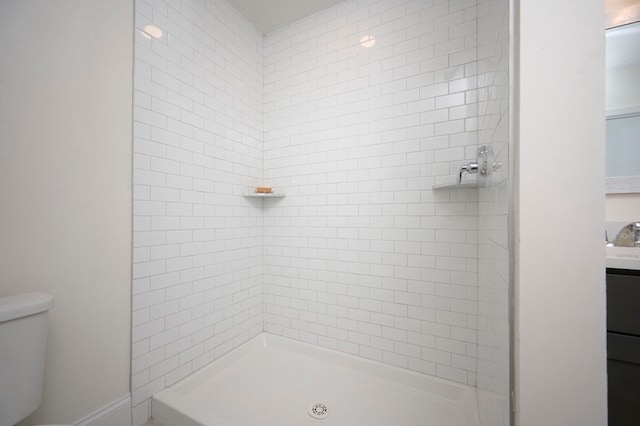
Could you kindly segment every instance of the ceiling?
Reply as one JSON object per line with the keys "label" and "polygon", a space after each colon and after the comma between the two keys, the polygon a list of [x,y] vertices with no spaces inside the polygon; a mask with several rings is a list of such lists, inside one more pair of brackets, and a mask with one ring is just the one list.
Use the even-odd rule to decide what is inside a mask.
{"label": "ceiling", "polygon": [[640,0],[605,0],[606,16],[606,28],[610,28],[628,24],[640,20]]}
{"label": "ceiling", "polygon": [[345,0],[228,0],[259,32],[265,35],[305,17],[326,9]]}

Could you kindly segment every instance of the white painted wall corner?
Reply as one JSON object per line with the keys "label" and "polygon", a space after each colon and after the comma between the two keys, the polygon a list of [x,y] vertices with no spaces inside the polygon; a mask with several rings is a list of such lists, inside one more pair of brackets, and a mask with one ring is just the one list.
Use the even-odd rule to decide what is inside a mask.
{"label": "white painted wall corner", "polygon": [[116,400],[73,424],[73,426],[131,426],[131,396],[129,393]]}

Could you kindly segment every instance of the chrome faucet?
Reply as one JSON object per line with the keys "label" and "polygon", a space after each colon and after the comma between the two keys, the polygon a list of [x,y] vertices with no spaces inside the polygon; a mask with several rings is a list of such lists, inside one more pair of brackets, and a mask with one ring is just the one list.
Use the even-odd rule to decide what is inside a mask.
{"label": "chrome faucet", "polygon": [[635,247],[640,246],[640,222],[633,222],[626,225],[620,230],[614,242],[614,246],[623,247]]}
{"label": "chrome faucet", "polygon": [[474,174],[478,173],[483,176],[488,176],[492,171],[496,171],[501,167],[501,163],[495,161],[492,147],[482,146],[477,149],[476,155],[477,157],[475,162],[471,162],[462,166],[458,175],[457,184],[461,185],[463,173]]}
{"label": "chrome faucet", "polygon": [[463,173],[466,172],[470,174],[473,174],[478,173],[479,168],[479,164],[476,162],[471,162],[471,163],[463,165],[460,170],[459,173],[457,183],[459,185],[461,184],[462,178]]}

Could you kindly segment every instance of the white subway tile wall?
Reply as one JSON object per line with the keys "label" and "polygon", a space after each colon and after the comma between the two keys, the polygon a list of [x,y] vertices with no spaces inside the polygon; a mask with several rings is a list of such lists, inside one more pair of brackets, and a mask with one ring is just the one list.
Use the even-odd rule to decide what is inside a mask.
{"label": "white subway tile wall", "polygon": [[[504,16],[495,21],[496,0],[476,4],[476,0],[349,0],[262,38],[225,0],[137,0],[134,96],[134,248],[132,382],[135,426],[149,418],[151,396],[254,336],[262,330],[475,386],[479,370],[484,388],[502,388],[502,377],[491,357],[504,355],[491,339],[503,337],[502,302],[506,260],[506,192],[496,189],[479,202],[476,189],[432,190],[434,184],[453,182],[462,164],[474,159],[479,140],[491,144],[507,167],[504,78],[505,40],[493,40]],[[287,198],[247,199],[241,195],[257,185],[270,185]],[[152,23],[164,34],[157,40],[142,32]],[[484,271],[483,286],[478,287],[478,264]]]}
{"label": "white subway tile wall", "polygon": [[[431,190],[435,183],[451,182],[465,160],[474,160],[477,142],[477,9],[475,0],[434,1],[430,0],[352,0],[300,21],[265,37],[265,117],[264,164],[265,182],[288,194],[285,199],[265,205],[264,299],[264,319],[269,332],[467,384],[475,385],[477,343],[477,190]],[[376,39],[374,45],[366,48],[360,40]]]}
{"label": "white subway tile wall", "polygon": [[[263,39],[227,1],[196,0],[136,0],[135,6],[134,155],[134,233],[132,361],[132,383],[135,426],[149,418],[149,398],[156,392],[174,383],[250,338],[263,331],[262,302],[262,277],[263,223],[261,207],[246,200],[241,194],[260,182],[263,174]],[[158,40],[143,32],[147,25],[155,25],[163,32]]]}

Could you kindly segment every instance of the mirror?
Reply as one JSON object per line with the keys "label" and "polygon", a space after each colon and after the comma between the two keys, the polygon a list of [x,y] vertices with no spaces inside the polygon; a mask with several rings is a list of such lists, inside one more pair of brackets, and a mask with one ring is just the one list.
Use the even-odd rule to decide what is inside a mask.
{"label": "mirror", "polygon": [[606,119],[607,137],[606,185],[607,193],[633,193],[640,192],[640,22],[606,30]]}

